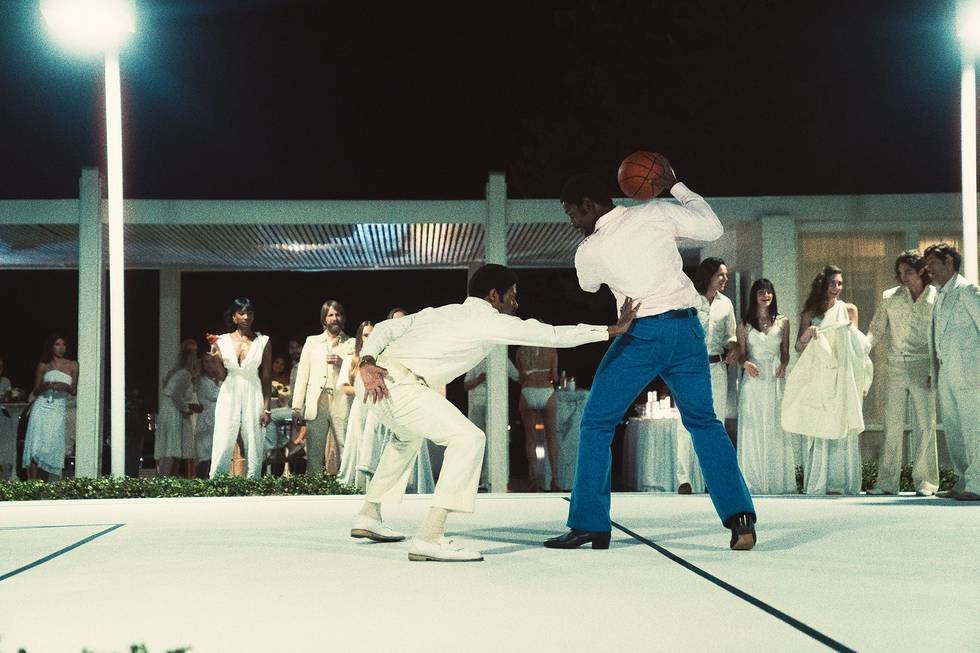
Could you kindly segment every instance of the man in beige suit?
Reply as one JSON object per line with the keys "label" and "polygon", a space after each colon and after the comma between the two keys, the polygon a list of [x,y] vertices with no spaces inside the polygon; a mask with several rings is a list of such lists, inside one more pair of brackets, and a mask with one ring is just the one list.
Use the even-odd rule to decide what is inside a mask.
{"label": "man in beige suit", "polygon": [[980,288],[959,274],[962,257],[959,251],[949,244],[941,243],[927,248],[924,253],[925,262],[933,281],[938,290],[933,311],[933,364],[938,376],[938,395],[944,433],[952,464],[958,480],[953,489],[936,495],[963,501],[980,501],[980,406],[977,401],[977,389],[980,385],[980,309]]}
{"label": "man in beige suit", "polygon": [[[307,474],[314,475],[324,473],[328,435],[332,432],[340,449],[333,463],[338,463],[344,442],[347,418],[350,407],[350,399],[342,392],[335,392],[338,384],[338,375],[344,356],[353,355],[354,340],[344,332],[346,316],[343,306],[335,300],[328,300],[321,306],[320,321],[323,328],[322,333],[308,337],[302,349],[293,390],[292,410],[294,423],[298,425],[307,424],[306,440],[308,461]],[[328,469],[329,473],[337,473],[336,469]]]}

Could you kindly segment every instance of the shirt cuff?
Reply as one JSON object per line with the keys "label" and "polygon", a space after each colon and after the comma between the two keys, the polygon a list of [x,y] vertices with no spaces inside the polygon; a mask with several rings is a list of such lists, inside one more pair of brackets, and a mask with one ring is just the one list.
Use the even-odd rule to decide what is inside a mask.
{"label": "shirt cuff", "polygon": [[683,183],[678,181],[670,189],[671,194],[677,199],[682,200],[686,197],[689,197],[697,194],[692,191]]}

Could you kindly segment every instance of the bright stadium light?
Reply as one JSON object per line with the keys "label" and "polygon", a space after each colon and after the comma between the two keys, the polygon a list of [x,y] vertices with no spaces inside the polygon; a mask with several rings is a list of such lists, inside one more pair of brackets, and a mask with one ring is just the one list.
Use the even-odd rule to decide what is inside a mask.
{"label": "bright stadium light", "polygon": [[126,38],[135,31],[135,10],[133,0],[41,0],[41,12],[49,26],[59,39],[72,46],[88,50],[98,50],[104,53],[105,71],[108,208],[110,320],[110,424],[111,472],[113,476],[125,476],[125,360],[123,194],[122,120],[119,51]]}
{"label": "bright stadium light", "polygon": [[41,12],[52,33],[67,45],[82,49],[102,51],[119,48],[128,36],[135,32],[135,8],[132,0],[41,0]]}
{"label": "bright stadium light", "polygon": [[977,215],[977,142],[976,73],[975,62],[980,49],[980,2],[976,0],[960,0],[957,9],[957,34],[960,40],[961,60],[961,136],[962,192],[963,209],[962,216],[963,241],[962,246],[963,264],[962,275],[975,284],[978,280]]}

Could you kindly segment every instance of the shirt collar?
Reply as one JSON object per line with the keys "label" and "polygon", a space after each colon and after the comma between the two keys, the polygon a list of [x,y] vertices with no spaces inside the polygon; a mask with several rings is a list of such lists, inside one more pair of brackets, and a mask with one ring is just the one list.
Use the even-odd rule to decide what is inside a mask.
{"label": "shirt collar", "polygon": [[595,225],[593,233],[598,232],[600,228],[614,220],[624,212],[625,208],[617,205],[598,219]]}
{"label": "shirt collar", "polygon": [[470,296],[464,300],[463,305],[475,307],[477,309],[496,313],[498,311],[488,302],[481,298]]}

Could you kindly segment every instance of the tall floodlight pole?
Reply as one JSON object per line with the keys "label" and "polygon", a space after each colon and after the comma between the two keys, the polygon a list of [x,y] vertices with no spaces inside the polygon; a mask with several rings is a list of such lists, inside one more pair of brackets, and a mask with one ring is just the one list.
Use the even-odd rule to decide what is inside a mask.
{"label": "tall floodlight pole", "polygon": [[962,247],[963,263],[961,274],[973,283],[978,283],[977,214],[977,144],[976,71],[975,62],[980,49],[980,2],[976,0],[960,0],[957,9],[957,32],[960,42],[961,64],[961,130],[962,186]]}
{"label": "tall floodlight pole", "polygon": [[105,77],[107,157],[110,316],[110,360],[111,472],[113,476],[125,476],[125,360],[123,190],[122,125],[119,50],[126,38],[135,31],[135,10],[133,0],[41,0],[41,11],[48,25],[58,38],[82,50],[99,51],[104,55]]}

